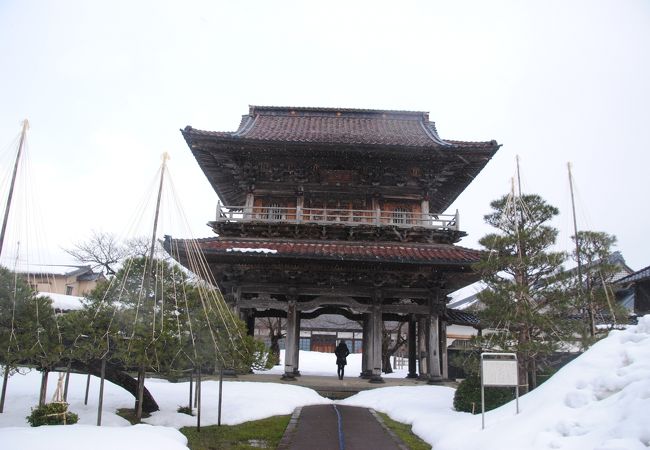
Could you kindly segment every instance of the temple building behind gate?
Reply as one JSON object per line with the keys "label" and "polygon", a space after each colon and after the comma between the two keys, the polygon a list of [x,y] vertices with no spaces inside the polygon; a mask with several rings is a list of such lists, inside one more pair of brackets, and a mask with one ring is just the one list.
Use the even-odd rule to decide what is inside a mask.
{"label": "temple building behind gate", "polygon": [[[447,376],[445,325],[467,321],[462,313],[446,308],[447,294],[478,279],[471,266],[480,259],[480,252],[456,245],[463,237],[461,213],[446,210],[483,168],[499,148],[497,141],[473,142],[442,140],[426,112],[252,106],[235,132],[202,131],[188,126],[181,131],[191,151],[220,199],[214,220],[208,223],[217,236],[198,241],[216,281],[228,301],[248,323],[252,333],[255,317],[284,317],[287,321],[284,378],[299,376],[299,351],[301,320],[336,313],[362,323],[363,376],[374,382],[382,382],[382,325],[384,321],[404,321],[409,323],[409,376],[422,376],[434,382]],[[168,238],[166,246],[180,249],[180,262],[188,265],[181,240]]]}

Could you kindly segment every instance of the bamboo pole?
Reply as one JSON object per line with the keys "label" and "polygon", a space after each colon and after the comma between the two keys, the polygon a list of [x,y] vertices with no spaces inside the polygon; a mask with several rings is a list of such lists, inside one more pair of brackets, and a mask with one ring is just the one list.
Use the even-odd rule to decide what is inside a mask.
{"label": "bamboo pole", "polygon": [[202,382],[201,375],[201,371],[199,367],[197,374],[197,387],[196,385],[197,401],[198,404],[197,409],[197,432],[200,432],[201,424],[201,386]]}
{"label": "bamboo pole", "polygon": [[104,356],[101,363],[100,382],[99,396],[98,403],[97,422],[97,426],[101,426],[102,414],[103,403],[104,389],[105,374],[106,364],[106,360]]}
{"label": "bamboo pole", "polygon": [[8,364],[7,363],[4,367],[4,369],[2,391],[0,395],[0,413],[4,413],[4,406],[6,395],[6,390],[8,382],[8,376],[10,368]]}
{"label": "bamboo pole", "polygon": [[[575,205],[574,191],[573,186],[572,167],[570,161],[567,164],[572,210],[572,214],[575,242],[578,279],[578,288],[577,292],[578,300],[579,305],[581,302],[583,286],[583,282],[582,265],[580,251],[580,242],[579,240]],[[590,334],[593,338],[595,334],[595,327],[593,315],[591,308],[591,301],[590,303],[588,311]]]}
{"label": "bamboo pole", "polygon": [[[166,163],[169,158],[168,154],[164,153],[162,157],[163,161],[162,163],[159,187],[157,196],[157,200],[152,233],[151,244],[149,251],[149,257],[146,277],[144,281],[145,285],[143,291],[146,299],[148,295],[153,273],[153,260],[155,248],[155,242],[157,230],[160,208]],[[139,379],[137,396],[138,398],[136,412],[136,420],[140,423],[142,416],[142,407],[144,387],[145,370],[144,363],[141,363],[139,370]],[[153,308],[152,325],[152,332],[155,336],[156,311],[155,304]]]}
{"label": "bamboo pole", "polygon": [[29,127],[29,123],[27,119],[24,119],[23,125],[17,154],[13,170],[12,179],[6,204],[4,218],[1,231],[0,232],[0,255],[2,254],[2,250],[5,237],[5,234],[9,216],[18,169],[20,160],[23,150],[25,140],[26,132]]}
{"label": "bamboo pole", "polygon": [[84,405],[87,405],[88,403],[88,399],[90,384],[91,376],[89,373],[87,376],[86,387],[85,392]]}
{"label": "bamboo pole", "polygon": [[223,374],[224,370],[222,366],[220,370],[219,383],[219,389],[218,410],[218,426],[221,426],[222,401],[222,396]]}
{"label": "bamboo pole", "polygon": [[[20,159],[23,151],[27,128],[29,128],[29,123],[26,118],[22,123],[22,129],[17,153],[14,165],[10,187],[5,208],[5,212],[1,230],[0,233],[0,256],[2,252],[5,236],[15,185]],[[6,396],[6,390],[8,382],[9,365],[6,363],[3,378],[3,384],[0,396],[0,413],[3,413]]]}
{"label": "bamboo pole", "polygon": [[63,398],[64,402],[67,402],[67,397],[68,393],[69,383],[71,368],[71,364],[72,363],[68,362],[66,373],[64,388]]}
{"label": "bamboo pole", "polygon": [[199,381],[198,374],[198,368],[197,370],[197,374],[195,386],[194,399],[194,408],[197,408],[198,406],[199,387],[198,385]]}
{"label": "bamboo pole", "polygon": [[191,413],[192,407],[193,387],[193,371],[194,369],[193,368],[190,372],[189,379],[189,399],[188,406]]}

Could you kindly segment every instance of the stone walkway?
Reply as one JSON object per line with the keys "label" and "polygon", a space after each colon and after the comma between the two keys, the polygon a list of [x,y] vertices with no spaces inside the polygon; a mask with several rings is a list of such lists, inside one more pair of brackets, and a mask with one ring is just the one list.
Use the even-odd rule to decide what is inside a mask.
{"label": "stone walkway", "polygon": [[[368,379],[363,379],[356,376],[349,376],[344,378],[344,380],[339,380],[334,374],[331,376],[321,376],[303,375],[292,381],[282,380],[279,374],[248,374],[246,375],[239,375],[235,378],[228,379],[228,381],[243,381],[266,382],[290,384],[306,387],[316,390],[320,394],[329,398],[336,399],[341,399],[357,393],[364,390],[397,386],[419,386],[428,384],[427,380],[400,378],[384,378],[384,383],[380,384],[369,383]],[[448,381],[443,381],[435,384],[456,387],[456,383]]]}
{"label": "stone walkway", "polygon": [[296,409],[277,450],[408,450],[402,441],[387,428],[373,410],[358,407],[331,405],[322,405],[308,406]]}

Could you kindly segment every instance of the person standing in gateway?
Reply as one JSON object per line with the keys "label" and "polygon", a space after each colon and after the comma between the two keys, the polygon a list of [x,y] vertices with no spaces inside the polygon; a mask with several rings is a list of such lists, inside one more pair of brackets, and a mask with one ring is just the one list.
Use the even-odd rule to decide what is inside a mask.
{"label": "person standing in gateway", "polygon": [[337,358],[336,360],[337,368],[337,373],[340,381],[343,379],[345,366],[347,363],[346,357],[350,354],[349,348],[347,346],[344,341],[340,341],[334,352]]}

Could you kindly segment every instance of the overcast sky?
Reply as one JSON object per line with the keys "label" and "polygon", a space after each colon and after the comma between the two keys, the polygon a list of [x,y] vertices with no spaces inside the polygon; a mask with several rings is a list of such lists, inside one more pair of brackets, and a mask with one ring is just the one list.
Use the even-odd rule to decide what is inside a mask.
{"label": "overcast sky", "polygon": [[[206,130],[234,131],[250,105],[337,107],[429,111],[443,140],[496,140],[504,146],[451,208],[461,210],[461,227],[470,234],[460,244],[472,248],[489,229],[482,221],[491,200],[507,192],[515,172],[515,155],[520,155],[524,191],[539,194],[561,209],[559,249],[570,249],[571,219],[566,163],[572,161],[577,192],[579,227],[616,234],[619,249],[634,270],[650,264],[649,226],[650,58],[650,2],[645,0],[525,1],[253,1],[17,1],[0,0],[0,161],[4,185],[10,173],[10,155],[23,118],[30,119],[27,180],[36,204],[18,204],[6,246],[13,248],[21,240],[21,259],[49,263],[72,262],[60,249],[88,237],[92,229],[129,237],[151,228],[155,177],[163,151],[171,155],[169,165],[175,189],[192,230],[180,226],[176,208],[168,204],[158,235],[211,237],[206,221],[213,219],[217,199],[178,131],[187,125]],[[28,237],[28,229],[37,230],[36,237]]]}

